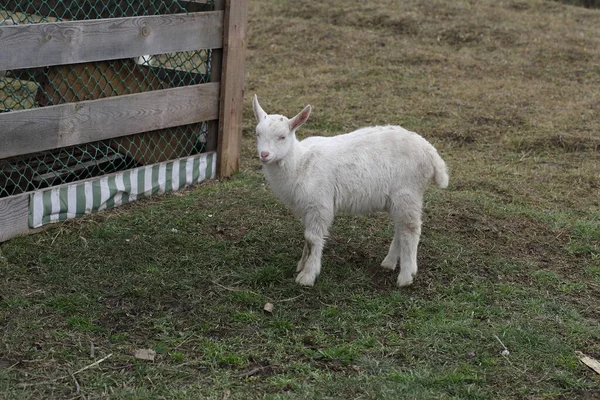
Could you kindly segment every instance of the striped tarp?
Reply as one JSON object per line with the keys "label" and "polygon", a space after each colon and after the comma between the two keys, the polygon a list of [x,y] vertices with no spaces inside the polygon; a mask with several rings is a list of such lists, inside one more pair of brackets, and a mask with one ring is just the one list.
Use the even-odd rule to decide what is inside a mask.
{"label": "striped tarp", "polygon": [[69,184],[34,192],[30,195],[29,214],[29,226],[34,229],[50,223],[63,221],[90,213],[119,206],[134,201],[138,198],[177,190],[201,181],[214,178],[216,174],[216,155],[212,153],[204,153],[199,155],[137,168],[84,182]]}

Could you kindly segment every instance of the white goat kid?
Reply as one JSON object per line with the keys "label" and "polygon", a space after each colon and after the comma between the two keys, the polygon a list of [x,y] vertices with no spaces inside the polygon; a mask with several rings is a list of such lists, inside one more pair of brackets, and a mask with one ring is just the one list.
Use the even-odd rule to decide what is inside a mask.
{"label": "white goat kid", "polygon": [[258,152],[267,181],[276,195],[301,216],[304,227],[305,246],[300,260],[297,265],[297,283],[311,287],[320,273],[322,252],[327,234],[336,213],[361,214],[378,211],[387,211],[395,223],[395,234],[387,255],[380,266],[394,271],[399,260],[401,268],[397,281],[398,286],[409,286],[417,272],[417,251],[421,230],[421,212],[424,192],[432,178],[439,187],[446,188],[449,180],[445,164],[434,147],[422,137],[398,126],[370,127],[332,137],[311,137],[298,142],[294,133],[309,117],[311,110],[310,104],[291,120],[281,115],[267,115],[261,107],[255,94],[253,104],[254,113],[258,123],[256,128]]}

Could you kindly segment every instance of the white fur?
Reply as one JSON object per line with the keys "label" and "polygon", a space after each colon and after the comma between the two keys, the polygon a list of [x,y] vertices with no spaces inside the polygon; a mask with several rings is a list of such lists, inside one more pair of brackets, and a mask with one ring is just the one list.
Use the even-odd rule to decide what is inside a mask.
{"label": "white fur", "polygon": [[298,263],[296,281],[302,285],[312,286],[320,272],[322,250],[330,227],[336,213],[362,214],[379,211],[388,211],[395,224],[395,235],[387,255],[381,264],[385,268],[394,270],[399,260],[401,268],[397,281],[398,286],[410,286],[417,271],[417,249],[421,231],[421,211],[424,192],[432,178],[439,187],[445,188],[449,184],[446,166],[434,147],[419,135],[397,126],[380,126],[363,128],[353,132],[332,137],[311,137],[298,142],[295,135],[295,130],[307,120],[311,110],[310,105],[292,119],[279,115],[267,115],[262,109],[255,95],[253,105],[257,126],[257,148],[265,176],[275,194],[301,216],[305,231],[305,245],[302,257]]}

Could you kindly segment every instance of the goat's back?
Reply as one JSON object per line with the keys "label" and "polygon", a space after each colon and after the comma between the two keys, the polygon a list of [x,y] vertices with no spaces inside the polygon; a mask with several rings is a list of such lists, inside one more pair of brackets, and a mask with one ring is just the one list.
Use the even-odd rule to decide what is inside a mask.
{"label": "goat's back", "polygon": [[439,157],[435,148],[419,135],[397,126],[363,128],[353,132],[332,137],[311,137],[300,142],[306,151],[299,166],[307,181],[298,183],[304,193],[312,193],[324,199],[333,198],[335,210],[356,214],[377,211],[387,211],[397,196],[414,194],[420,197],[434,174],[434,157]]}

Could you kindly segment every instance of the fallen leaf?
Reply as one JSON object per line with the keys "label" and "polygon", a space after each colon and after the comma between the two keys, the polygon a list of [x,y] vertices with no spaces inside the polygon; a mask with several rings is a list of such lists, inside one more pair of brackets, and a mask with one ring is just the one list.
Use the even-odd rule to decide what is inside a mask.
{"label": "fallen leaf", "polygon": [[264,305],[263,309],[265,312],[272,313],[274,309],[274,305],[271,303],[269,302]]}
{"label": "fallen leaf", "polygon": [[154,350],[150,349],[136,349],[134,353],[134,357],[140,359],[144,360],[155,361],[154,360],[156,353]]}
{"label": "fallen leaf", "polygon": [[576,351],[577,356],[578,356],[580,361],[598,374],[600,374],[600,362],[591,357],[588,356],[578,351]]}

